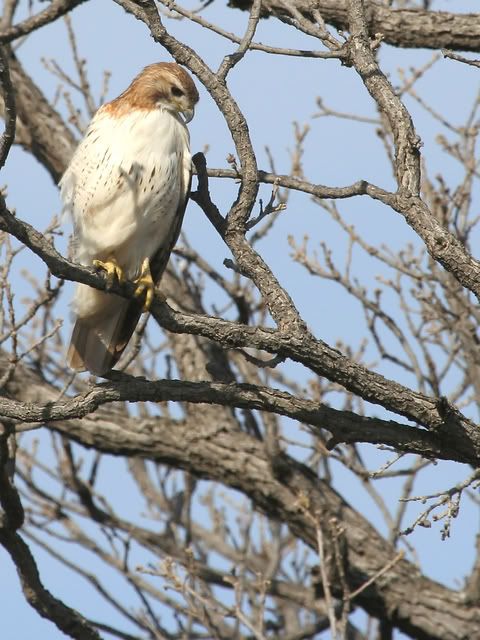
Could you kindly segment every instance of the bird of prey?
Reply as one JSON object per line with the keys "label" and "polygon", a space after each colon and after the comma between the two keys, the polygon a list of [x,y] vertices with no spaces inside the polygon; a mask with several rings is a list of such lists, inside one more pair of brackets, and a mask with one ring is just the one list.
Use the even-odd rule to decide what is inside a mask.
{"label": "bird of prey", "polygon": [[102,375],[109,371],[121,356],[144,310],[148,310],[153,298],[155,286],[160,279],[178,237],[190,189],[191,177],[191,158],[187,123],[193,118],[198,92],[189,74],[177,64],[161,62],[147,66],[120,96],[100,108],[94,116],[67,169],[60,182],[61,194],[65,209],[72,217],[74,229],[74,249],[77,262],[87,266],[93,266],[106,272],[108,282],[131,280],[136,284],[135,298],[129,300],[114,294],[97,290],[82,284],[77,285],[72,305],[76,318],[67,357],[71,369]]}

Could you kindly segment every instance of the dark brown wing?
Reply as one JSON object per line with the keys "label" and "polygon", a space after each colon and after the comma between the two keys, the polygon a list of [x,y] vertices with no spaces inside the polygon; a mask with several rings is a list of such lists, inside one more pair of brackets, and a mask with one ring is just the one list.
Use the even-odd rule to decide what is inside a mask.
{"label": "dark brown wing", "polygon": [[156,285],[159,283],[168,263],[171,254],[177,242],[181,229],[186,208],[190,195],[192,179],[192,174],[190,170],[188,181],[186,186],[184,202],[179,205],[177,210],[174,223],[172,226],[169,241],[165,246],[159,248],[150,261],[150,267],[152,278]]}

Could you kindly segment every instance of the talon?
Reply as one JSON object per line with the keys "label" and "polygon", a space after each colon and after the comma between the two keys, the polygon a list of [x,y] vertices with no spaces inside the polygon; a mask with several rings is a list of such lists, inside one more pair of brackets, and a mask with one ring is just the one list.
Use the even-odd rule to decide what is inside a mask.
{"label": "talon", "polygon": [[120,283],[125,283],[125,277],[122,268],[118,264],[114,258],[112,258],[104,262],[100,260],[93,260],[93,266],[100,269],[104,270],[106,273],[107,284],[107,288],[111,288],[116,279]]}
{"label": "talon", "polygon": [[143,261],[140,275],[134,282],[136,286],[135,297],[145,296],[143,307],[143,312],[149,311],[151,305],[154,297],[155,289],[155,284],[153,281],[150,269],[149,259],[145,258],[144,263]]}

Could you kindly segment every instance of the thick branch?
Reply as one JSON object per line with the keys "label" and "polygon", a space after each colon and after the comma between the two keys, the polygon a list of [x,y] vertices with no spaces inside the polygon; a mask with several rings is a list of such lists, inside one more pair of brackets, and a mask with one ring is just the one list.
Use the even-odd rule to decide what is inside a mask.
{"label": "thick branch", "polygon": [[8,53],[4,47],[0,46],[0,83],[4,99],[5,125],[5,129],[0,142],[0,169],[4,166],[15,137],[16,121],[16,113],[15,98],[10,76],[8,61]]}
{"label": "thick branch", "polygon": [[480,299],[480,263],[467,251],[462,243],[444,227],[423,202],[419,194],[421,181],[419,143],[410,115],[388,80],[380,69],[370,46],[366,25],[365,4],[362,0],[349,0],[349,14],[351,36],[350,47],[353,65],[363,81],[368,91],[388,120],[393,133],[395,149],[395,167],[399,194],[393,195],[370,189],[368,194],[387,204],[402,214],[407,222],[422,239],[430,255],[455,276],[460,283],[471,291]]}
{"label": "thick branch", "polygon": [[[54,423],[52,428],[86,446],[115,455],[139,456],[173,466],[240,490],[252,499],[256,507],[271,517],[288,524],[292,532],[314,548],[316,544],[315,517],[326,521],[335,516],[345,533],[348,551],[349,580],[352,591],[387,565],[395,554],[394,550],[361,515],[354,510],[326,483],[320,480],[309,470],[285,454],[281,454],[272,462],[260,441],[241,432],[225,429],[222,422],[197,423],[157,419],[129,418],[121,406],[98,410],[94,416]],[[401,561],[393,566],[384,577],[358,596],[358,603],[373,615],[385,617],[415,639],[459,640],[474,637],[480,621],[478,609],[464,602],[460,594],[426,579],[408,561]],[[38,373],[20,365],[7,389],[10,395],[33,404],[56,399],[58,391],[40,378]],[[299,503],[307,504],[314,518],[308,517]]]}
{"label": "thick branch", "polygon": [[28,423],[37,422],[54,422],[74,418],[81,418],[94,412],[103,405],[114,402],[163,402],[170,401],[196,403],[265,411],[288,417],[320,429],[326,429],[333,434],[332,447],[341,442],[360,442],[381,443],[410,453],[478,464],[478,458],[473,448],[466,452],[440,433],[436,434],[396,422],[359,416],[351,412],[337,410],[310,400],[302,399],[277,389],[247,384],[166,380],[153,382],[114,372],[110,376],[115,381],[98,384],[88,391],[73,398],[59,401],[25,402],[4,398],[0,400],[0,415],[4,418]]}
{"label": "thick branch", "polygon": [[54,597],[42,584],[35,561],[28,546],[18,534],[8,530],[0,530],[0,542],[10,555],[15,565],[21,581],[24,595],[31,606],[43,617],[51,621],[67,635],[78,640],[101,640],[100,636],[77,611],[67,606],[61,601]]}
{"label": "thick branch", "polygon": [[[260,327],[251,327],[213,317],[175,312],[165,304],[154,302],[150,311],[164,328],[177,333],[189,333],[209,338],[226,346],[245,347],[254,347],[289,358],[304,365],[316,373],[341,384],[347,389],[369,401],[378,404],[425,426],[436,430],[468,459],[480,453],[480,440],[477,427],[463,416],[443,399],[435,399],[414,391],[365,368],[344,356],[338,351],[307,333],[297,336],[277,330]],[[73,264],[62,258],[44,238],[30,226],[17,219],[5,208],[0,213],[0,228],[8,231],[33,250],[45,260],[54,275],[80,281],[103,290],[106,285],[104,278],[88,269]],[[125,286],[113,285],[110,290],[127,298],[134,294],[134,285],[128,282]],[[39,414],[30,420],[55,419],[47,407],[46,414]],[[8,403],[5,399],[3,406],[4,415],[9,415]],[[96,402],[93,395],[88,402]]]}
{"label": "thick branch", "polygon": [[147,1],[136,3],[129,0],[114,0],[147,25],[155,41],[164,46],[179,63],[184,65],[201,80],[214,100],[226,121],[236,147],[241,169],[241,184],[237,199],[233,204],[226,219],[224,231],[222,236],[235,258],[241,272],[252,280],[258,288],[274,320],[278,326],[292,332],[305,331],[306,327],[288,292],[283,289],[267,264],[246,240],[245,236],[247,220],[254,206],[258,191],[257,165],[246,119],[222,79],[210,69],[195,51],[169,34],[163,25],[153,2]]}
{"label": "thick branch", "polygon": [[[369,35],[382,34],[384,42],[394,46],[409,48],[449,49],[480,52],[480,21],[479,14],[461,14],[413,9],[403,9],[395,10],[378,2],[366,2]],[[315,23],[312,13],[312,4],[307,0],[263,0],[262,7],[264,17],[274,16],[282,20],[292,16],[288,9],[290,5]],[[347,12],[348,0],[318,0],[314,6],[321,14],[324,20],[341,31],[347,31],[349,27]],[[244,10],[250,8],[252,0],[230,0],[229,5]]]}
{"label": "thick branch", "polygon": [[55,183],[59,180],[69,161],[76,144],[75,138],[71,132],[65,125],[62,119],[24,70],[17,58],[12,54],[9,61],[11,81],[15,91],[15,98],[18,117],[22,124],[22,143],[49,172]]}
{"label": "thick branch", "polygon": [[17,491],[10,477],[8,466],[8,442],[9,432],[5,431],[0,437],[0,503],[3,513],[0,519],[0,543],[10,555],[16,567],[25,597],[30,604],[39,614],[55,623],[57,627],[73,638],[80,640],[100,640],[100,636],[96,632],[79,613],[54,597],[42,584],[35,561],[28,546],[17,532],[24,522],[24,511]]}

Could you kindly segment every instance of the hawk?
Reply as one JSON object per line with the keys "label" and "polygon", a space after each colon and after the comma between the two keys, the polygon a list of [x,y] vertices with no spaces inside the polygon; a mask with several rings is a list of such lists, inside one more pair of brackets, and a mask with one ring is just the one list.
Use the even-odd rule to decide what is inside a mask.
{"label": "hawk", "polygon": [[72,304],[76,319],[66,360],[72,369],[102,375],[113,367],[125,349],[143,311],[149,310],[155,287],[160,279],[179,234],[190,189],[191,177],[191,157],[187,124],[192,119],[199,94],[189,74],[177,64],[161,62],[147,66],[121,95],[103,106],[97,111],[60,182],[61,195],[65,209],[72,217],[74,229],[74,249],[76,260],[83,265],[96,267],[106,272],[108,282],[131,280],[136,284],[135,297],[130,300],[80,284],[76,288]]}

